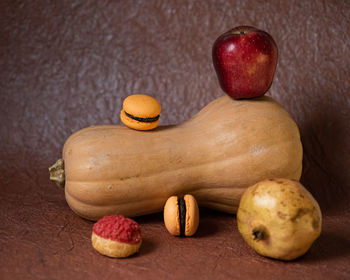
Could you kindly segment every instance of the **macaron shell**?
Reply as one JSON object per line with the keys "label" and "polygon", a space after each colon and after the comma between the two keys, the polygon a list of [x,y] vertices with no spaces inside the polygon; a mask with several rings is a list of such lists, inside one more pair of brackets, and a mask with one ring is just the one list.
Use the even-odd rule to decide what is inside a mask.
{"label": "macaron shell", "polygon": [[123,108],[127,113],[132,115],[136,117],[146,118],[150,118],[155,117],[159,115],[161,111],[161,106],[159,102],[154,98],[150,96],[141,94],[134,94],[136,95],[131,95],[126,98],[123,103]]}
{"label": "macaron shell", "polygon": [[164,222],[167,229],[170,234],[175,235],[180,235],[180,220],[179,213],[178,200],[177,196],[171,196],[167,201],[164,207],[164,214],[163,212],[164,218]]}
{"label": "macaron shell", "polygon": [[185,195],[184,198],[186,205],[186,221],[185,232],[185,236],[191,236],[195,234],[197,230],[199,223],[199,210],[197,202],[195,198],[191,195]]}
{"label": "macaron shell", "polygon": [[130,128],[138,130],[151,130],[157,127],[159,123],[159,120],[158,120],[154,122],[146,123],[148,122],[142,122],[135,120],[131,118],[126,115],[124,110],[122,110],[120,114],[121,121],[127,126]]}

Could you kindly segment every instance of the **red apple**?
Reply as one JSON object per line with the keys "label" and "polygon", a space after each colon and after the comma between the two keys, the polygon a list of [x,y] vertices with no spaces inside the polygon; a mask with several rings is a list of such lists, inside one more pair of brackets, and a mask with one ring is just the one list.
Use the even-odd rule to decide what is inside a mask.
{"label": "red apple", "polygon": [[218,37],[213,45],[212,54],[213,62],[220,85],[224,92],[235,99],[261,97],[268,91],[272,83],[277,64],[278,54],[277,46],[274,40],[267,32],[248,26],[240,26],[232,29]]}

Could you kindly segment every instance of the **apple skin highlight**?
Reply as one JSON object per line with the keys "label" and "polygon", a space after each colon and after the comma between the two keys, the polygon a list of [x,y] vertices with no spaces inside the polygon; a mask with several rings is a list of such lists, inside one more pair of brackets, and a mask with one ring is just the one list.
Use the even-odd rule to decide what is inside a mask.
{"label": "apple skin highlight", "polygon": [[250,26],[239,26],[228,31],[219,36],[213,44],[212,53],[213,64],[221,87],[224,92],[235,99],[262,97],[269,89],[272,83],[277,65],[278,57],[278,48],[273,38],[266,32]]}

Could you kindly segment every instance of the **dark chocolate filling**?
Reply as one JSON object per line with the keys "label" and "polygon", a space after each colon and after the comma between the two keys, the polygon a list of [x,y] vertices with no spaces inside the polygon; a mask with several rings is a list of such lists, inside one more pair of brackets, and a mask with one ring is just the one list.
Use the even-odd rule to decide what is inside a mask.
{"label": "dark chocolate filling", "polygon": [[126,115],[127,116],[132,119],[137,121],[142,122],[149,123],[157,121],[159,119],[159,115],[155,117],[151,118],[143,118],[134,116],[124,111]]}
{"label": "dark chocolate filling", "polygon": [[184,236],[185,235],[186,217],[186,204],[184,198],[179,198],[178,201],[179,214],[180,224],[180,236]]}

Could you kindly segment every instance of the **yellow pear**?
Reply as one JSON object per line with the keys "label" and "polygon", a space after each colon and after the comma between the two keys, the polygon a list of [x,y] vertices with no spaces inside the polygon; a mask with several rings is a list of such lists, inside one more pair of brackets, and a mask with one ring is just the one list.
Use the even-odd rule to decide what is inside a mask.
{"label": "yellow pear", "polygon": [[250,187],[246,190],[241,198],[237,214],[237,219],[238,229],[246,242],[258,253],[267,257],[283,260],[293,260],[306,253],[314,242],[319,236],[321,232],[322,216],[320,208],[317,202],[301,183],[293,180],[279,178],[277,179],[267,179],[256,184]]}

